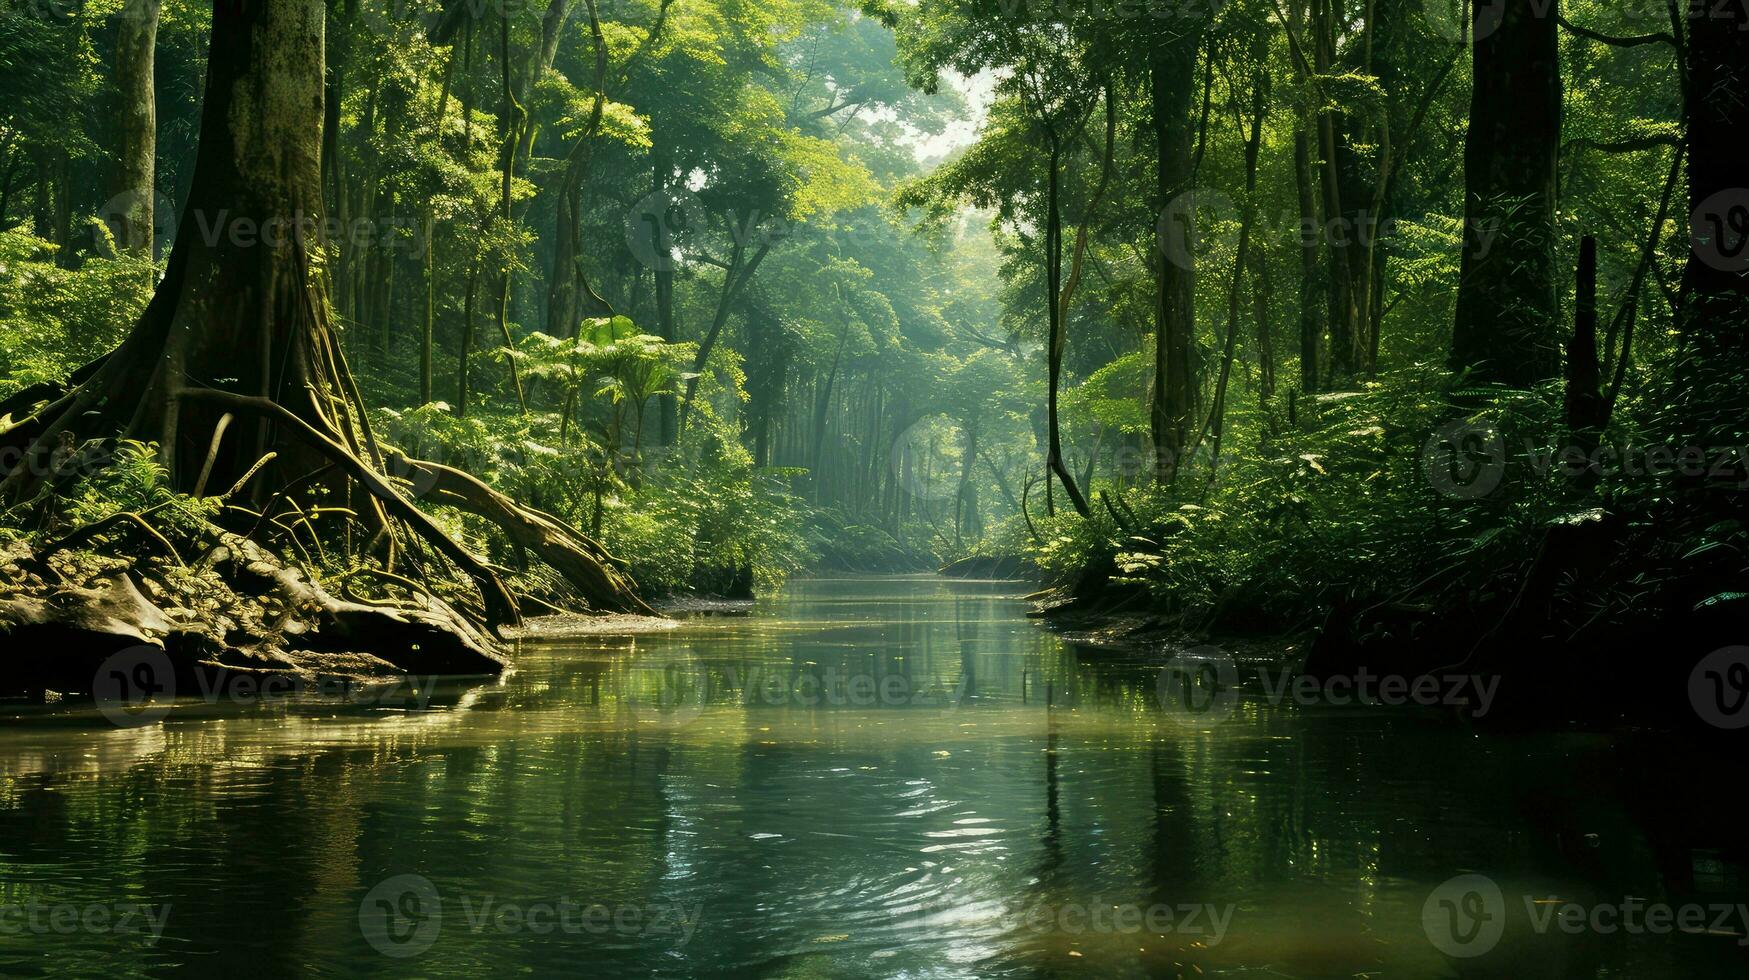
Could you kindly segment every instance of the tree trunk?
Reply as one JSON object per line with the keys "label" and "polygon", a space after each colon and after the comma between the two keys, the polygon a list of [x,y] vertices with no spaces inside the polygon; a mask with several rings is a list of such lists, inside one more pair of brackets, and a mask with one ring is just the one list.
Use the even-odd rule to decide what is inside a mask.
{"label": "tree trunk", "polygon": [[[0,405],[0,415],[23,419],[0,433],[0,449],[22,450],[0,489],[10,501],[53,493],[72,478],[50,462],[57,447],[125,438],[159,441],[172,487],[188,493],[212,486],[253,487],[256,507],[267,513],[293,495],[333,490],[337,499],[364,499],[352,509],[387,542],[391,573],[402,527],[426,542],[477,585],[489,623],[519,622],[517,602],[493,570],[435,525],[388,477],[350,372],[331,328],[327,297],[312,270],[311,240],[320,224],[324,96],[322,0],[221,0],[215,5],[200,137],[187,212],[159,289],[126,341],[109,356],[73,375],[72,388],[43,406],[35,394]],[[567,576],[596,608],[642,608],[623,580],[586,566],[609,564],[598,548],[573,536],[562,540]],[[530,536],[542,522],[531,512],[506,510],[478,493],[457,495],[495,520],[527,523],[510,534]],[[237,413],[255,417],[255,426],[228,427]]]}
{"label": "tree trunk", "polygon": [[112,204],[117,247],[151,253],[153,245],[155,180],[156,116],[154,74],[155,48],[161,0],[125,0],[117,24],[115,80],[120,93],[120,134]]}
{"label": "tree trunk", "polygon": [[[1174,259],[1163,246],[1158,253],[1158,283],[1156,313],[1156,344],[1151,425],[1157,483],[1173,482],[1192,423],[1193,372],[1190,360],[1195,330],[1195,269],[1187,254]],[[1175,199],[1190,189],[1195,175],[1188,117],[1194,94],[1196,58],[1201,34],[1200,21],[1194,30],[1187,26],[1180,35],[1165,41],[1154,48],[1151,70],[1152,123],[1158,151],[1157,173],[1158,213],[1163,215]],[[1182,219],[1184,242],[1194,240],[1194,210],[1186,209],[1161,220]]]}
{"label": "tree trunk", "polygon": [[[521,76],[518,102],[525,107],[530,105],[534,88],[546,71],[552,68],[559,49],[562,31],[571,11],[573,0],[549,0],[548,7],[541,17],[539,46],[525,61]],[[529,114],[521,133],[519,155],[525,161],[531,159],[538,128]]]}
{"label": "tree trunk", "polygon": [[[588,0],[587,5],[592,42],[595,54],[594,75],[595,94],[588,123],[570,151],[555,203],[555,238],[547,304],[547,333],[554,338],[576,337],[582,318],[612,316],[613,308],[590,287],[580,263],[583,189],[592,171],[594,142],[604,113],[609,55],[596,3]],[[568,0],[555,0],[547,16],[563,7],[568,10]],[[543,51],[543,58],[549,66],[553,59]]]}
{"label": "tree trunk", "polygon": [[[1560,370],[1556,246],[1557,169],[1561,132],[1562,104],[1556,0],[1515,0],[1506,0],[1497,27],[1474,41],[1474,84],[1466,149],[1466,203],[1462,265],[1451,359],[1454,370],[1468,370],[1475,381],[1525,388],[1556,377]],[[1477,4],[1477,17],[1492,17],[1488,5]]]}
{"label": "tree trunk", "polygon": [[1062,293],[1062,222],[1060,206],[1060,149],[1055,132],[1050,135],[1050,151],[1047,157],[1048,175],[1047,225],[1045,240],[1048,317],[1048,393],[1047,416],[1048,441],[1047,460],[1050,471],[1058,478],[1077,513],[1084,518],[1090,515],[1090,508],[1063,458],[1060,435],[1059,417],[1060,383],[1066,344],[1065,311],[1060,301]]}
{"label": "tree trunk", "polygon": [[1308,395],[1317,391],[1321,381],[1321,352],[1325,313],[1324,278],[1321,266],[1318,231],[1319,223],[1309,138],[1304,121],[1295,135],[1295,166],[1301,222],[1299,313],[1300,391]]}
{"label": "tree trunk", "polygon": [[[1749,15],[1735,5],[1713,9],[1693,9],[1689,21],[1687,170],[1690,196],[1692,247],[1683,278],[1677,322],[1679,344],[1674,373],[1676,388],[1671,437],[1681,445],[1707,447],[1742,446],[1749,437],[1741,372],[1749,357],[1749,190],[1749,172],[1740,142],[1749,129]],[[1738,481],[1743,475],[1740,462],[1729,481]]]}
{"label": "tree trunk", "polygon": [[1256,210],[1255,204],[1258,162],[1268,87],[1268,76],[1260,70],[1254,78],[1251,126],[1245,149],[1245,203],[1242,210],[1240,231],[1228,295],[1226,340],[1215,394],[1201,439],[1212,436],[1209,478],[1211,485],[1217,476],[1224,437],[1226,401],[1237,344],[1241,291],[1249,263],[1250,242]]}
{"label": "tree trunk", "polygon": [[423,262],[426,291],[425,300],[425,315],[420,338],[420,389],[421,405],[433,402],[434,359],[436,302],[435,227],[435,214],[428,208],[423,221]]}
{"label": "tree trunk", "polygon": [[[657,215],[652,234],[654,253],[654,277],[659,337],[671,343],[677,340],[674,310],[674,272],[671,254],[672,244],[667,226],[666,213]],[[677,405],[674,395],[662,395],[659,400],[660,416],[659,438],[662,446],[673,446],[677,437]],[[653,193],[658,201],[666,194],[671,176],[672,165],[666,152],[658,141],[652,148]]]}
{"label": "tree trunk", "polygon": [[[501,106],[503,133],[501,156],[501,216],[507,238],[514,227],[512,190],[520,135],[528,116],[513,95],[510,63],[509,12],[500,17],[499,57],[501,76]],[[527,415],[529,406],[514,356],[515,343],[509,324],[514,255],[508,248],[502,257],[497,308],[497,321],[504,346],[503,354],[520,411]]]}
{"label": "tree trunk", "polygon": [[[1342,162],[1349,148],[1335,122],[1336,107],[1326,104],[1315,113],[1319,152],[1320,189],[1322,194],[1323,235],[1329,246],[1327,305],[1329,326],[1329,349],[1328,380],[1333,386],[1351,381],[1360,363],[1357,353],[1361,345],[1360,310],[1356,293],[1358,250],[1353,247],[1354,234],[1343,191]],[[1337,31],[1331,0],[1312,0],[1310,25],[1313,51],[1313,69],[1319,77],[1335,74]]]}
{"label": "tree trunk", "polygon": [[770,252],[773,241],[768,237],[759,247],[752,258],[743,265],[744,245],[738,242],[733,248],[734,256],[727,271],[712,324],[700,344],[696,354],[691,377],[687,380],[683,399],[679,410],[678,425],[683,433],[695,397],[700,378],[707,369],[708,362],[723,328],[727,322],[734,303]]}
{"label": "tree trunk", "polygon": [[1593,451],[1608,420],[1608,407],[1604,397],[1597,343],[1597,285],[1598,265],[1597,242],[1592,236],[1582,238],[1576,286],[1575,327],[1566,358],[1566,378],[1565,415],[1570,436],[1588,455]]}

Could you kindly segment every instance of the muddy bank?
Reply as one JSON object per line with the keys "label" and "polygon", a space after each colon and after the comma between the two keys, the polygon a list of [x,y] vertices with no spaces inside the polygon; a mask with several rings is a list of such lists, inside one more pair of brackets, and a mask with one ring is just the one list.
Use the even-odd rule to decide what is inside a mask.
{"label": "muddy bank", "polygon": [[1029,580],[1037,580],[1039,573],[1037,567],[1024,557],[1016,555],[997,556],[971,556],[951,562],[941,567],[938,571],[944,577],[970,579]]}
{"label": "muddy bank", "polygon": [[1155,658],[1163,664],[1181,652],[1207,646],[1216,647],[1243,663],[1268,663],[1302,667],[1309,644],[1305,635],[1267,634],[1241,636],[1198,634],[1155,615],[1132,611],[1087,609],[1052,611],[1053,604],[1059,600],[1055,593],[1047,592],[1028,597],[1032,604],[1031,616],[1043,627],[1069,644],[1083,650]]}
{"label": "muddy bank", "polygon": [[631,614],[608,614],[599,616],[577,615],[554,615],[526,620],[522,626],[505,630],[506,639],[541,640],[585,636],[626,636],[670,632],[680,625],[675,619]]}
{"label": "muddy bank", "polygon": [[[378,598],[336,595],[260,547],[236,535],[222,534],[201,555],[186,562],[179,554],[126,559],[67,549],[41,555],[21,541],[0,547],[0,693],[29,694],[51,691],[101,696],[112,687],[161,685],[166,679],[145,675],[172,672],[178,689],[221,688],[235,679],[273,677],[310,681],[321,678],[384,679],[407,675],[492,676],[508,666],[498,643],[442,601],[412,589],[381,592]],[[116,673],[122,659],[135,678]]]}

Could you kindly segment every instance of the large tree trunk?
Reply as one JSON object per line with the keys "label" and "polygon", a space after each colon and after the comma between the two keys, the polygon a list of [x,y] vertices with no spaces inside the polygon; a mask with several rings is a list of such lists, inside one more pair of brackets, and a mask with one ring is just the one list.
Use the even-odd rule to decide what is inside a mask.
{"label": "large tree trunk", "polygon": [[1742,151],[1742,135],[1749,130],[1749,14],[1734,6],[1710,14],[1697,8],[1689,19],[1688,111],[1687,158],[1693,245],[1682,281],[1672,438],[1680,445],[1706,447],[1743,446],[1749,438],[1749,419],[1741,376],[1743,365],[1749,361],[1749,190],[1749,168]]}
{"label": "large tree trunk", "polygon": [[[1171,249],[1159,248],[1156,317],[1156,343],[1151,426],[1157,481],[1163,484],[1173,481],[1192,426],[1193,373],[1190,359],[1195,333],[1195,270],[1187,249],[1175,258]],[[1194,208],[1166,216],[1166,209],[1192,186],[1194,166],[1189,118],[1195,84],[1195,65],[1201,34],[1201,20],[1184,19],[1173,22],[1178,34],[1159,43],[1154,49],[1151,67],[1152,124],[1158,149],[1157,188],[1159,209],[1164,221],[1181,220],[1183,240],[1188,244],[1194,240]]]}
{"label": "large tree trunk", "polygon": [[1451,359],[1454,369],[1470,371],[1473,380],[1525,388],[1555,377],[1560,372],[1556,208],[1562,101],[1555,2],[1507,0],[1498,15],[1486,4],[1476,4],[1477,17],[1499,17],[1498,26],[1488,32],[1489,20],[1474,43],[1474,84],[1466,149],[1466,203],[1462,265]]}
{"label": "large tree trunk", "polygon": [[155,174],[156,122],[154,71],[156,37],[159,23],[160,0],[126,0],[118,20],[115,78],[120,97],[120,136],[114,185],[114,229],[117,247],[150,253],[153,245]]}
{"label": "large tree trunk", "polygon": [[[330,325],[329,303],[310,263],[322,211],[320,153],[324,104],[323,44],[325,11],[322,0],[221,0],[215,5],[201,135],[188,206],[160,288],[126,341],[103,361],[74,375],[72,389],[44,405],[11,401],[0,411],[22,420],[0,434],[0,446],[25,450],[0,488],[12,501],[52,492],[68,479],[49,462],[58,448],[120,437],[157,441],[173,487],[184,492],[236,485],[262,510],[308,491],[317,480],[353,509],[394,557],[403,526],[468,575],[479,588],[487,618],[495,625],[519,621],[516,601],[491,569],[451,539],[387,477],[353,380]],[[596,607],[640,608],[627,587],[591,594],[588,583],[575,582]],[[229,425],[232,417],[248,417],[248,425]]]}

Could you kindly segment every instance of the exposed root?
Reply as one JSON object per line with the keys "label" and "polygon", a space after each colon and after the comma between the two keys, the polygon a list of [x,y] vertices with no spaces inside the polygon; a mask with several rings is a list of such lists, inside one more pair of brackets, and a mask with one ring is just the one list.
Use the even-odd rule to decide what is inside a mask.
{"label": "exposed root", "polygon": [[199,683],[204,690],[222,690],[226,678],[242,675],[375,678],[410,672],[437,675],[496,675],[506,667],[493,642],[443,602],[427,597],[419,605],[369,605],[338,598],[264,549],[236,535],[212,527],[205,537],[211,546],[191,570],[150,559],[136,561],[63,551],[52,556],[15,543],[0,554],[0,634],[7,649],[33,655],[16,657],[0,680],[0,689],[90,691],[106,658],[136,646],[163,651],[181,685]]}
{"label": "exposed root", "polygon": [[494,624],[519,625],[522,619],[516,600],[498,576],[482,561],[456,542],[425,513],[409,501],[382,476],[347,448],[331,440],[288,409],[268,399],[209,389],[193,389],[182,392],[183,398],[210,402],[232,410],[263,415],[291,429],[362,486],[395,517],[403,521],[420,537],[428,542],[472,579],[481,591],[488,615]]}
{"label": "exposed root", "polygon": [[390,466],[418,483],[432,486],[433,499],[483,517],[500,527],[513,543],[529,550],[564,576],[595,610],[657,615],[637,594],[632,583],[614,567],[603,546],[555,516],[522,505],[463,471],[390,453]]}

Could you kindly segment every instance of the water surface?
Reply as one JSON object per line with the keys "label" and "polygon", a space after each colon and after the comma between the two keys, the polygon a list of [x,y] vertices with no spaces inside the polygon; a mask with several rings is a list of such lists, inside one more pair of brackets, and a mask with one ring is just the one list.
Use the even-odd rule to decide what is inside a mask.
{"label": "water surface", "polygon": [[[1706,763],[1653,737],[1473,732],[1446,712],[1273,702],[1253,687],[1218,716],[1190,717],[1161,701],[1159,669],[1132,657],[1076,652],[1024,620],[1019,585],[906,578],[797,581],[746,618],[699,619],[668,635],[523,643],[511,675],[495,683],[226,701],[180,700],[164,718],[109,720],[90,705],[0,706],[0,976],[308,975],[1013,976],[1682,976],[1741,968],[1742,826]],[[1610,928],[1608,909],[1639,902],[1670,909],[1670,932]],[[1683,931],[1673,918],[1690,906],[1707,909],[1704,924]],[[1577,930],[1548,917],[1570,902],[1582,911]]]}

